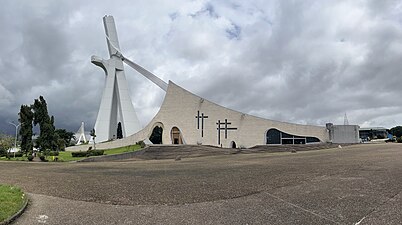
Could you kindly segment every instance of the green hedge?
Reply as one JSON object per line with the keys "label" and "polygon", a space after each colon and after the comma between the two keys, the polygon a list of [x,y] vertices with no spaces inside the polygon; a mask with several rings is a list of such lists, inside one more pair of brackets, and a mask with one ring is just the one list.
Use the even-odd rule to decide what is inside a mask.
{"label": "green hedge", "polygon": [[88,150],[88,151],[72,152],[71,151],[72,157],[82,157],[97,156],[102,155],[104,154],[104,150]]}
{"label": "green hedge", "polygon": [[[8,151],[5,155],[1,155],[1,157],[6,156],[8,158],[13,158],[14,157],[14,153],[12,152],[8,153]],[[22,157],[23,155],[23,153],[21,152],[15,152],[15,157]]]}
{"label": "green hedge", "polygon": [[88,155],[86,156],[99,156],[104,154],[104,150],[91,150],[87,151]]}
{"label": "green hedge", "polygon": [[71,152],[72,157],[86,157],[87,156],[87,152],[86,151],[84,152],[79,151],[81,152]]}

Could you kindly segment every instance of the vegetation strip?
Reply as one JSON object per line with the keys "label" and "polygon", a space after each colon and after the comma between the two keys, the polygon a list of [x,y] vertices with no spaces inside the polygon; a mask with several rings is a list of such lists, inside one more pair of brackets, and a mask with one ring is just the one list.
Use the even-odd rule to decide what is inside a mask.
{"label": "vegetation strip", "polygon": [[[111,155],[137,151],[142,149],[143,146],[139,144],[134,144],[136,145],[131,145],[122,147],[100,150],[90,150],[86,151],[76,152],[58,151],[60,152],[53,151],[49,152],[49,156],[45,157],[43,154],[37,153],[37,157],[41,158],[41,161],[56,161],[61,162],[78,161],[82,159],[94,156],[105,155]],[[28,157],[19,153],[15,158],[13,157],[8,158],[4,157],[0,157],[0,160],[15,161],[32,161]]]}
{"label": "vegetation strip", "polygon": [[23,213],[26,208],[28,203],[28,199],[27,197],[20,188],[12,186],[6,185],[0,185],[0,225],[10,224],[13,221]]}

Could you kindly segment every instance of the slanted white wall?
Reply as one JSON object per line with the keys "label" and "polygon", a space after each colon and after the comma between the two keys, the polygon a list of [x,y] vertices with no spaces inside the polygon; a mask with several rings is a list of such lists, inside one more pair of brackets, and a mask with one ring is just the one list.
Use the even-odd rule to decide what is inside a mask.
{"label": "slanted white wall", "polygon": [[[287,133],[302,136],[311,136],[319,138],[323,142],[328,141],[328,135],[326,127],[302,125],[282,122],[260,118],[232,110],[218,105],[195,95],[171,82],[170,82],[166,96],[159,112],[146,128],[142,131],[144,135],[148,135],[153,131],[147,128],[155,123],[159,122],[163,124],[165,129],[163,133],[163,144],[171,144],[170,130],[176,126],[181,130],[184,141],[188,144],[194,144],[201,143],[205,145],[210,145],[219,146],[218,141],[217,123],[219,119],[222,123],[227,119],[231,124],[227,126],[238,130],[229,130],[226,139],[223,131],[221,131],[221,143],[223,147],[230,147],[230,142],[235,141],[237,146],[249,147],[266,143],[266,131],[272,127]],[[204,122],[204,136],[201,138],[201,129],[197,129],[197,121],[196,117],[198,111],[208,117]]]}
{"label": "slanted white wall", "polygon": [[[218,143],[217,120],[224,122],[226,118],[231,124],[227,127],[237,128],[237,130],[230,130],[226,139],[223,131],[221,131],[221,143],[223,147],[230,147],[230,143],[234,141],[238,147],[251,147],[257,145],[261,145],[266,143],[266,130],[273,128],[293,135],[317,137],[323,142],[329,141],[329,136],[326,128],[319,126],[302,125],[265,119],[238,112],[218,105],[193,94],[169,81],[168,89],[165,98],[159,111],[149,124],[145,128],[133,135],[126,138],[110,142],[99,144],[97,148],[113,148],[133,144],[141,140],[148,139],[154,127],[159,124],[163,124],[163,144],[172,144],[170,133],[173,127],[178,127],[186,144],[198,144],[220,146]],[[209,118],[204,120],[204,136],[201,138],[201,129],[197,129],[197,120],[196,118],[198,110]],[[78,146],[70,150],[79,150]]]}

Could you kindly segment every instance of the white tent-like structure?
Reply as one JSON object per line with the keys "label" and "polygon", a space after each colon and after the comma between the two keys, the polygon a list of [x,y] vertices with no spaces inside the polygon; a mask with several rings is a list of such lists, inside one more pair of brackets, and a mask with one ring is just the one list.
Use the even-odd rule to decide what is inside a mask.
{"label": "white tent-like structure", "polygon": [[85,134],[84,123],[85,122],[82,122],[80,127],[76,133],[75,135],[77,139],[77,141],[76,145],[80,145],[82,143],[86,143],[87,141]]}

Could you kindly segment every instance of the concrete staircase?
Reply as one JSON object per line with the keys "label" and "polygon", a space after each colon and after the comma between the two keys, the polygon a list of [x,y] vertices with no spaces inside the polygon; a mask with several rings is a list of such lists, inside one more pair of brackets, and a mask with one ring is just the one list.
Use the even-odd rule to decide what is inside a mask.
{"label": "concrete staircase", "polygon": [[[174,159],[178,160],[182,158],[187,158],[222,155],[235,154],[267,153],[286,152],[308,151],[325,149],[338,148],[338,144],[309,144],[305,145],[301,144],[299,145],[260,145],[252,147],[248,149],[233,149],[202,145],[151,145],[139,151],[125,153],[114,155],[109,155],[86,158],[80,161],[83,162],[89,162],[112,161],[132,159],[152,160],[167,159]],[[352,144],[342,144],[343,147]]]}
{"label": "concrete staircase", "polygon": [[234,149],[220,148],[219,147],[200,145],[150,145],[144,152],[143,154],[137,156],[137,158],[144,159],[173,159],[194,157],[211,156],[218,155],[233,154],[238,150]]}
{"label": "concrete staircase", "polygon": [[[317,150],[334,148],[338,148],[339,144],[323,143],[324,144],[308,144],[288,145],[259,145],[252,147],[248,149],[245,149],[240,152],[244,153],[253,153],[266,152],[270,153],[279,152],[306,151]],[[340,144],[343,147],[352,144]]]}

